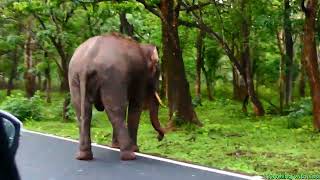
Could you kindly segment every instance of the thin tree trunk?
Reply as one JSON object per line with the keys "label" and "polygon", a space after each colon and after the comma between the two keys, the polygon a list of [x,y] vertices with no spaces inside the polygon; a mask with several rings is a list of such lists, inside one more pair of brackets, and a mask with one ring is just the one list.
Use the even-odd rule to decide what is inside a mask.
{"label": "thin tree trunk", "polygon": [[[245,85],[245,80],[244,82],[243,76],[241,76],[239,71],[238,71],[236,67],[232,66],[233,82],[233,98],[234,100],[243,101],[247,95],[247,89]],[[244,67],[244,63],[242,57],[241,59],[240,54],[241,54],[239,48],[237,48],[235,40],[235,35],[233,35],[232,44],[232,51],[235,57],[237,57],[238,62],[241,67]],[[242,109],[245,111],[246,111],[246,109]],[[240,38],[239,35],[238,38]]]}
{"label": "thin tree trunk", "polygon": [[0,89],[8,88],[6,87],[8,86],[5,80],[5,78],[3,74],[1,72],[0,74]]}
{"label": "thin tree trunk", "polygon": [[213,90],[212,83],[212,79],[211,77],[205,68],[204,63],[202,63],[201,66],[202,71],[204,74],[206,83],[207,91],[207,96],[209,101],[210,99],[210,101],[214,99],[213,96],[212,88]]}
{"label": "thin tree trunk", "polygon": [[[25,48],[24,58],[25,62],[25,70],[24,74],[25,84],[25,88],[27,97],[31,97],[35,94],[36,88],[36,77],[33,71],[34,71],[34,65],[32,57],[33,46],[32,43],[32,38],[31,34],[30,29],[28,29],[27,36],[27,40],[26,40],[24,48]],[[30,23],[29,26],[31,26]]]}
{"label": "thin tree trunk", "polygon": [[46,91],[46,89],[47,81],[46,76],[42,83],[41,90],[42,91]]}
{"label": "thin tree trunk", "polygon": [[[162,57],[161,64],[161,85],[160,94],[162,99],[166,99],[168,96],[167,84],[166,67],[165,69],[166,65],[166,60],[163,58]],[[164,38],[163,36],[162,38]]]}
{"label": "thin tree trunk", "polygon": [[51,71],[50,64],[48,60],[48,52],[44,52],[44,57],[46,61],[47,66],[44,71],[45,79],[46,84],[45,82],[46,99],[47,103],[51,103]]}
{"label": "thin tree trunk", "polygon": [[[247,92],[250,97],[254,107],[254,111],[256,115],[261,116],[265,115],[264,114],[264,110],[262,105],[259,99],[256,94],[254,87],[254,83],[252,77],[252,67],[250,57],[250,48],[249,44],[250,34],[250,23],[249,23],[251,16],[250,17],[250,12],[248,12],[248,5],[247,0],[242,0],[241,7],[241,9],[243,13],[243,20],[241,28],[241,33],[243,38],[242,43],[242,51],[241,56],[243,63],[244,61],[245,79],[246,85],[248,92]],[[244,104],[246,103],[247,99],[246,97],[244,100]]]}
{"label": "thin tree trunk", "polygon": [[62,58],[61,60],[62,66],[62,73],[61,71],[62,75],[61,73],[62,77],[60,78],[62,78],[60,84],[61,82],[60,87],[60,91],[64,92],[68,92],[69,90],[68,75],[68,61],[70,61],[66,58]]}
{"label": "thin tree trunk", "polygon": [[293,78],[293,46],[292,31],[292,27],[290,18],[291,10],[290,4],[290,0],[284,0],[284,21],[283,19],[284,25],[284,31],[285,51],[285,67],[286,65],[285,72],[285,105],[288,106],[292,99]]}
{"label": "thin tree trunk", "polygon": [[[305,67],[305,63],[304,59],[305,59],[303,48],[301,48],[301,52],[300,67],[299,84],[299,93],[300,97],[305,97],[306,93],[305,95],[306,79]],[[301,35],[301,43],[303,43],[303,35]]]}
{"label": "thin tree trunk", "polygon": [[199,98],[197,99],[201,99],[201,64],[203,64],[203,54],[202,48],[203,50],[203,44],[204,32],[200,30],[197,40],[196,45],[197,50],[196,65],[196,77],[195,90],[196,96]]}
{"label": "thin tree trunk", "polygon": [[307,1],[302,1],[302,9],[304,10],[306,18],[305,17],[304,32],[304,46],[303,50],[305,59],[304,58],[305,63],[305,67],[309,80],[310,87],[313,106],[313,112],[314,120],[313,122],[315,129],[320,130],[320,83],[319,70],[319,66],[317,58],[317,53],[315,36],[316,30],[316,21],[318,4],[318,0],[309,0]]}
{"label": "thin tree trunk", "polygon": [[38,81],[37,86],[37,90],[41,90],[42,80],[41,73],[38,73],[37,76],[37,83]]}
{"label": "thin tree trunk", "polygon": [[[233,99],[240,101],[243,101],[247,95],[247,90],[244,79],[243,78],[236,69],[236,68],[233,67],[232,69],[233,73]],[[243,63],[240,63],[242,67],[243,67]]]}
{"label": "thin tree trunk", "polygon": [[197,117],[196,113],[192,105],[191,97],[189,89],[189,84],[187,81],[180,46],[178,31],[178,21],[180,6],[179,2],[177,3],[171,0],[161,0],[160,7],[161,13],[164,19],[162,19],[163,47],[163,57],[167,62],[165,69],[166,69],[168,94],[169,112],[169,116],[172,121],[173,112],[176,112],[176,116],[183,122],[189,122],[194,123],[199,125],[201,124]]}
{"label": "thin tree trunk", "polygon": [[7,88],[7,96],[10,96],[11,94],[12,89],[13,91],[14,85],[14,79],[16,78],[17,74],[17,69],[19,61],[18,51],[18,47],[17,45],[12,53],[12,62],[13,62],[9,78]]}
{"label": "thin tree trunk", "polygon": [[134,29],[133,25],[129,23],[126,17],[126,13],[125,12],[121,12],[119,15],[120,19],[120,32],[124,34],[128,34],[126,35],[133,37],[134,33]]}
{"label": "thin tree trunk", "polygon": [[202,56],[201,69],[204,75],[206,83],[207,95],[208,100],[210,100],[210,101],[214,99],[213,96],[214,98],[213,93],[214,95],[213,91],[214,87],[213,88],[213,83],[212,74],[208,74],[210,73],[206,70],[205,65],[204,59],[205,47],[203,47],[202,50]]}
{"label": "thin tree trunk", "polygon": [[286,94],[285,87],[285,58],[283,38],[283,34],[280,30],[278,33],[277,31],[277,40],[278,48],[280,53],[281,59],[280,57],[279,70],[279,98],[280,112],[282,115],[283,111]]}
{"label": "thin tree trunk", "polygon": [[63,104],[63,113],[62,111],[63,120],[64,122],[68,122],[70,119],[70,117],[68,113],[70,102],[71,101],[70,97],[70,93],[68,92],[65,96]]}

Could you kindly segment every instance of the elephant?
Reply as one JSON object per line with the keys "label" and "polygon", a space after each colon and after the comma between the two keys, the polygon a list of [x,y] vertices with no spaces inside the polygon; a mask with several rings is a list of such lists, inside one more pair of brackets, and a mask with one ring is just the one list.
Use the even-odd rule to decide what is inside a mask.
{"label": "elephant", "polygon": [[120,156],[121,160],[134,160],[136,157],[134,152],[138,151],[137,138],[137,132],[141,113],[144,107],[148,109],[151,122],[154,128],[158,133],[158,141],[163,139],[165,131],[161,126],[158,117],[158,111],[161,101],[156,91],[158,84],[160,72],[159,65],[159,59],[156,46],[149,44],[141,44],[121,34],[115,33],[109,33],[90,38],[81,44],[75,51],[69,63],[68,75],[71,98],[71,101],[75,109],[79,127],[79,150],[76,156],[77,160],[93,160],[91,145],[90,128],[91,124],[92,108],[93,104],[98,111],[105,111],[113,127],[112,147],[116,147],[120,148]]}

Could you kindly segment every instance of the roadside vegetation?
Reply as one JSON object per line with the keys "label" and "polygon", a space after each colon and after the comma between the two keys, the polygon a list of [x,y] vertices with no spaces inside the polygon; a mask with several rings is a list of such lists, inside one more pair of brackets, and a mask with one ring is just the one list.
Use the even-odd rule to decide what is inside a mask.
{"label": "roadside vegetation", "polygon": [[[193,163],[206,166],[211,167],[256,175],[261,175],[281,173],[298,174],[302,173],[307,174],[316,173],[320,171],[319,161],[320,157],[317,152],[320,147],[320,134],[314,131],[311,123],[310,102],[303,99],[297,103],[298,107],[292,107],[293,112],[286,116],[272,115],[257,118],[249,114],[245,114],[240,110],[241,103],[225,98],[221,97],[213,101],[203,100],[201,106],[196,107],[200,119],[204,126],[200,128],[190,124],[186,124],[174,129],[166,134],[164,139],[160,142],[156,139],[157,134],[152,127],[147,113],[143,113],[139,129],[138,144],[139,142],[141,152],[154,155]],[[63,104],[63,94],[55,93],[51,103],[46,103],[44,100],[35,102],[30,109],[36,110],[41,109],[33,116],[26,116],[24,120],[24,127],[29,130],[61,136],[74,139],[78,139],[78,128],[73,109],[69,110],[72,121],[64,122],[61,116],[61,111]],[[92,136],[94,142],[103,145],[110,145],[112,137],[112,127],[104,112],[93,111]],[[2,102],[0,108],[9,109],[8,103],[14,99],[15,107],[25,107],[25,99],[22,91],[15,91],[13,95]],[[167,124],[167,108],[161,108],[159,116],[163,126]],[[217,93],[223,94],[227,97],[228,90],[224,89],[219,89]],[[307,114],[296,115],[307,110]],[[40,92],[39,97],[43,96]]]}

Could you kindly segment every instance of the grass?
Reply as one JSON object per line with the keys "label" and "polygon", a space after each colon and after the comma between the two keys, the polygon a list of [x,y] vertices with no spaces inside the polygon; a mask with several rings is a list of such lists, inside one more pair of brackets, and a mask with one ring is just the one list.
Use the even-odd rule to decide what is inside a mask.
{"label": "grass", "polygon": [[[266,115],[265,117],[257,118],[250,114],[246,115],[241,112],[241,103],[226,99],[221,98],[211,102],[206,100],[202,102],[202,106],[198,106],[196,109],[198,116],[204,126],[200,128],[192,125],[184,125],[171,132],[167,133],[163,141],[158,142],[156,138],[157,134],[153,129],[146,113],[142,114],[139,130],[138,141],[141,152],[212,167],[255,175],[260,175],[285,173],[290,174],[310,174],[320,172],[320,155],[318,151],[320,148],[320,134],[313,131],[311,122],[312,116],[305,116],[299,119],[302,126],[296,129],[288,129],[288,118],[284,116]],[[78,137],[78,130],[76,121],[66,122],[61,121],[62,95],[55,94],[52,104],[45,104],[45,108],[43,112],[44,119],[40,121],[28,120],[23,123],[26,129],[77,139]],[[112,136],[112,128],[104,112],[93,111],[92,134],[93,141],[103,145],[110,145]],[[167,123],[167,109],[160,109],[159,117],[164,125]]]}

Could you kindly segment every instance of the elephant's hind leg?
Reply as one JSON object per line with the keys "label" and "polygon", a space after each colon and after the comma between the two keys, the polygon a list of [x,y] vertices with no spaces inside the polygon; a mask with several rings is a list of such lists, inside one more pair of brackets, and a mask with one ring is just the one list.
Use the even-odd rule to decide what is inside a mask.
{"label": "elephant's hind leg", "polygon": [[92,110],[92,106],[90,102],[89,103],[88,98],[86,98],[85,105],[85,113],[81,119],[80,124],[80,138],[79,143],[80,143],[79,147],[79,151],[76,157],[79,160],[92,160],[93,158],[93,156],[91,146],[91,126]]}
{"label": "elephant's hind leg", "polygon": [[140,97],[136,98],[131,98],[129,103],[128,114],[128,119],[127,124],[128,122],[128,128],[130,137],[132,140],[134,145],[133,146],[133,151],[139,152],[139,149],[137,143],[137,135],[140,118],[142,110],[142,103]]}
{"label": "elephant's hind leg", "polygon": [[81,100],[80,92],[80,88],[77,86],[70,86],[71,96],[72,102],[74,106],[75,109],[78,122],[79,132],[80,137],[79,143],[80,141],[79,147],[79,151],[76,156],[76,159],[81,160],[91,160],[93,159],[93,155],[91,149],[91,148],[90,127],[92,106],[91,106],[86,97],[85,104],[85,113],[83,116],[83,122],[81,119],[81,105],[80,98]]}
{"label": "elephant's hind leg", "polygon": [[120,146],[120,158],[123,160],[132,160],[136,158],[135,154],[132,150],[132,141],[129,135],[128,130],[126,126],[125,120],[127,107],[126,98],[127,97],[126,93],[125,88],[119,88],[118,89],[116,85],[111,86],[113,87],[106,87],[101,89],[101,95],[103,104],[109,119],[113,127],[114,132],[116,136],[116,138]]}
{"label": "elephant's hind leg", "polygon": [[117,138],[118,143],[119,141],[120,149],[120,158],[123,160],[132,160],[136,158],[135,155],[132,150],[132,142],[130,137],[129,136],[128,130],[126,126],[125,121],[126,108],[110,108],[108,107],[104,109],[106,109],[109,119],[111,122],[114,130],[115,130]]}

